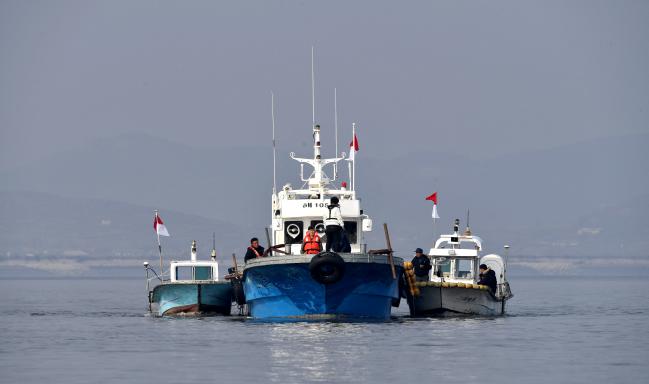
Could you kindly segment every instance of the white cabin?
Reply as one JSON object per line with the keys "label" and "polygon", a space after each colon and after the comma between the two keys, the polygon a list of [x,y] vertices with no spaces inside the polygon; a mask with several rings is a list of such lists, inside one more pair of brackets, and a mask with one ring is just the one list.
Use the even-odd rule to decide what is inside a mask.
{"label": "white cabin", "polygon": [[480,255],[479,253],[482,248],[482,239],[477,236],[467,235],[458,235],[456,231],[456,234],[450,235],[441,235],[429,252],[432,267],[431,276],[431,281],[444,282],[451,282],[476,283],[479,279],[478,274],[478,270],[480,263]]}
{"label": "white cabin", "polygon": [[170,261],[170,282],[185,282],[208,281],[219,281],[219,267],[216,259],[214,249],[210,260],[197,261],[197,254],[196,241],[193,241],[191,251],[191,256],[190,260],[178,261]]}
{"label": "white cabin", "polygon": [[[324,236],[323,216],[327,213],[331,197],[338,196],[344,224],[344,228],[349,240],[352,253],[365,253],[367,247],[362,233],[372,231],[372,221],[361,209],[360,200],[355,193],[353,179],[354,160],[346,160],[350,180],[348,185],[352,185],[352,189],[347,189],[346,184],[338,183],[338,162],[345,159],[345,154],[335,158],[322,159],[320,151],[320,125],[313,126],[314,154],[312,159],[302,158],[297,158],[293,152],[290,157],[299,162],[301,166],[301,180],[304,184],[301,188],[295,189],[288,183],[279,191],[274,191],[272,198],[272,222],[271,226],[272,244],[286,244],[285,251],[293,255],[300,255],[302,242],[309,226],[314,226],[320,237]],[[304,164],[311,166],[313,170],[309,176],[305,177]],[[324,172],[327,165],[331,165],[330,170],[331,178]],[[327,242],[323,239],[323,250]]]}

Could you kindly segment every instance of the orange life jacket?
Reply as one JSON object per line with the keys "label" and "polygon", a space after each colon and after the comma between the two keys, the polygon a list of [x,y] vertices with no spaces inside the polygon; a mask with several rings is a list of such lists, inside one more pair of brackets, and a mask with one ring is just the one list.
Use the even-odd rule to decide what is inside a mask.
{"label": "orange life jacket", "polygon": [[303,243],[304,243],[304,250],[306,254],[316,254],[320,252],[320,238],[317,232],[314,234],[313,239],[308,231],[306,235],[305,235]]}

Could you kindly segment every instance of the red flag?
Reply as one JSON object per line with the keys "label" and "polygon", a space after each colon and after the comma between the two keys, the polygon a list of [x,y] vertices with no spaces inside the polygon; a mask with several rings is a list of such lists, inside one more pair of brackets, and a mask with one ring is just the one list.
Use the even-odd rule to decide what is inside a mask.
{"label": "red flag", "polygon": [[425,200],[428,200],[433,201],[433,202],[436,206],[437,202],[437,192],[434,192],[434,193],[427,197],[426,198]]}
{"label": "red flag", "polygon": [[359,150],[359,147],[357,137],[355,133],[354,134],[353,139],[350,143],[350,149],[349,160],[354,161],[355,159],[355,152]]}
{"label": "red flag", "polygon": [[356,134],[354,134],[353,139],[350,143],[350,150],[353,148],[354,151],[359,151],[359,147],[358,140]]}
{"label": "red flag", "polygon": [[154,221],[153,226],[156,233],[160,236],[170,236],[161,218],[157,213],[154,218]]}

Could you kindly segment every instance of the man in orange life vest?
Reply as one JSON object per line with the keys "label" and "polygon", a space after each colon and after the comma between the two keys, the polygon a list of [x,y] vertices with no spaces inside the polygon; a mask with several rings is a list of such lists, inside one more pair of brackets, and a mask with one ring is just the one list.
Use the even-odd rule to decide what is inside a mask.
{"label": "man in orange life vest", "polygon": [[313,226],[309,226],[306,234],[303,240],[302,247],[301,249],[302,253],[311,254],[318,254],[322,249],[321,239],[318,234],[315,230]]}
{"label": "man in orange life vest", "polygon": [[245,255],[244,260],[246,262],[251,259],[258,258],[262,257],[264,252],[264,248],[260,246],[257,238],[253,237],[250,241],[251,245],[247,248],[247,251]]}

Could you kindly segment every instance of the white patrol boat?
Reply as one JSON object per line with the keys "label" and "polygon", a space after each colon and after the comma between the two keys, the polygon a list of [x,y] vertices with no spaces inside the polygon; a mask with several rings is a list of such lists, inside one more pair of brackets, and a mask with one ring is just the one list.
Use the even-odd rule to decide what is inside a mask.
{"label": "white patrol boat", "polygon": [[[273,193],[271,203],[271,221],[269,240],[272,250],[269,256],[252,259],[247,262],[243,271],[245,299],[253,318],[368,318],[384,320],[389,318],[392,303],[399,300],[399,283],[403,270],[403,259],[393,258],[390,251],[387,255],[368,252],[363,233],[372,230],[372,221],[363,211],[355,191],[352,172],[353,160],[349,162],[351,189],[332,185],[338,175],[334,166],[331,180],[325,173],[324,166],[335,164],[345,158],[344,154],[337,158],[321,159],[320,126],[313,124],[313,158],[297,158],[293,152],[289,156],[301,164],[301,179],[304,184],[301,189],[294,189],[287,183],[278,193]],[[302,253],[302,242],[308,227],[313,226],[321,238],[323,251],[327,242],[323,220],[332,197],[338,197],[346,238],[349,244],[348,252],[321,252],[315,255]],[[313,167],[311,175],[305,178],[304,164]]]}
{"label": "white patrol boat", "polygon": [[[213,248],[210,260],[197,261],[197,248],[196,241],[192,242],[190,260],[178,261],[170,261],[169,280],[164,280],[160,277],[149,267],[148,263],[144,263],[147,274],[147,290],[149,294],[149,308],[151,312],[159,316],[174,315],[211,315],[218,314],[230,316],[233,298],[231,282],[219,280],[219,265],[216,259],[216,253]],[[158,280],[158,284],[153,289],[149,290],[150,282]],[[156,276],[149,278],[150,271]]]}
{"label": "white patrol boat", "polygon": [[[449,235],[441,235],[428,255],[431,261],[432,272],[429,281],[421,282],[415,282],[411,263],[406,263],[406,277],[409,287],[407,298],[411,316],[422,316],[440,314],[448,312],[483,315],[501,315],[505,313],[505,305],[507,300],[513,297],[506,275],[506,263],[501,256],[493,254],[480,257],[483,242],[481,238],[472,234],[468,225],[463,235],[459,234],[459,220],[455,219],[454,233]],[[483,263],[496,273],[497,287],[493,292],[488,286],[480,284],[479,267]]]}

